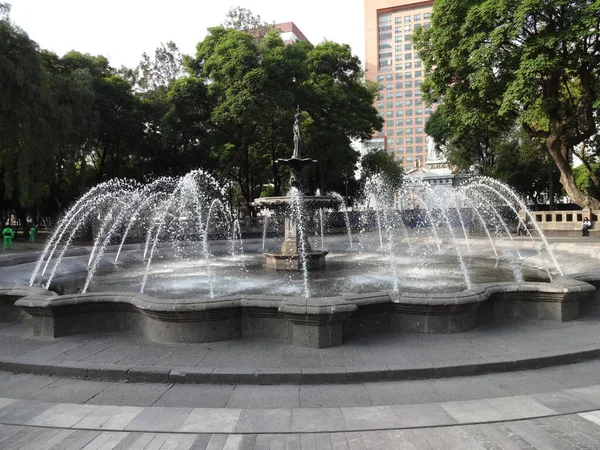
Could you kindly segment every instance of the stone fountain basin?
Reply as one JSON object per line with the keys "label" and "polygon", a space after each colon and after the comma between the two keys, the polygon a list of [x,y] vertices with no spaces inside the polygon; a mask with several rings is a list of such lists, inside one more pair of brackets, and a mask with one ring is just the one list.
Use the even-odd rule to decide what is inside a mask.
{"label": "stone fountain basin", "polygon": [[500,318],[519,318],[566,321],[578,318],[580,306],[597,300],[596,285],[600,285],[600,276],[581,275],[571,278],[561,278],[553,283],[511,282],[482,284],[456,294],[377,292],[367,294],[309,298],[256,295],[246,295],[208,299],[185,299],[174,302],[170,299],[162,299],[143,294],[120,292],[97,292],[61,296],[38,288],[0,288],[0,299],[3,309],[20,308],[32,319],[34,337],[54,338],[71,334],[123,330],[137,332],[154,341],[169,343],[211,342],[253,335],[290,339],[297,346],[320,348],[340,345],[346,336],[383,331],[429,333],[450,333],[466,331],[481,323]]}
{"label": "stone fountain basin", "polygon": [[[23,287],[33,267],[34,258],[22,258],[10,265],[0,267],[3,279],[22,286],[0,289],[0,305],[3,319],[32,321],[34,336],[50,339],[71,334],[120,330],[137,332],[156,342],[209,342],[254,335],[288,339],[298,346],[321,348],[340,345],[346,337],[376,332],[454,333],[469,330],[481,323],[507,318],[518,318],[565,321],[574,319],[594,307],[600,300],[595,287],[600,286],[600,274],[597,270],[556,279],[551,283],[527,282],[497,282],[483,283],[459,292],[391,292],[385,290],[360,294],[346,293],[340,295],[311,297],[246,294],[212,298],[202,295],[178,300],[130,292],[92,292],[85,294],[60,295],[37,287]],[[86,256],[72,256],[73,266],[85,269]],[[129,251],[138,252],[140,247],[130,246]]]}

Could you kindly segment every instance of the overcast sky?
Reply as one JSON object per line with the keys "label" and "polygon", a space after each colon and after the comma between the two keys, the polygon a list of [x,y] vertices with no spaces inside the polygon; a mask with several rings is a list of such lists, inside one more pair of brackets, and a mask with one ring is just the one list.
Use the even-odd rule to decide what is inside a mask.
{"label": "overcast sky", "polygon": [[325,39],[350,44],[353,52],[364,62],[364,23],[363,0],[291,0],[286,1],[264,0],[100,0],[2,0],[12,4],[11,19],[29,34],[41,47],[62,55],[71,50],[107,56],[114,67],[126,66],[136,67],[144,51],[152,55],[154,50],[161,42],[174,41],[183,53],[193,54],[197,43],[205,37],[207,28],[222,23],[230,7],[242,6],[269,22],[284,22],[293,21],[314,45]]}

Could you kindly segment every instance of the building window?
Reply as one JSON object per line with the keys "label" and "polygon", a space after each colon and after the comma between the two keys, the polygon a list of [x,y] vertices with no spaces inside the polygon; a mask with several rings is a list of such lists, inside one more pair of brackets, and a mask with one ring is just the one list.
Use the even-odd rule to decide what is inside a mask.
{"label": "building window", "polygon": [[404,16],[404,22],[406,23],[410,23],[411,21],[411,16]]}
{"label": "building window", "polygon": [[406,162],[411,162],[413,161],[413,157],[411,156],[407,156],[406,158]]}
{"label": "building window", "polygon": [[425,22],[424,24],[424,28],[427,29],[429,29],[431,27],[431,23],[429,22]]}
{"label": "building window", "polygon": [[397,119],[396,122],[396,126],[403,126],[403,119]]}
{"label": "building window", "polygon": [[408,34],[404,35],[404,41],[406,42],[411,40],[411,36],[412,36],[411,34]]}
{"label": "building window", "polygon": [[395,95],[397,99],[398,98],[402,98],[403,96],[403,92],[401,91],[397,91]]}
{"label": "building window", "polygon": [[402,145],[403,143],[403,138],[396,138],[396,145]]}
{"label": "building window", "polygon": [[420,21],[421,19],[421,15],[419,14],[415,14],[414,16],[414,20],[416,21]]}
{"label": "building window", "polygon": [[402,73],[396,73],[395,75],[395,79],[398,80],[402,80]]}
{"label": "building window", "polygon": [[407,116],[411,116],[413,115],[413,111],[412,109],[409,109],[405,110],[405,115]]}
{"label": "building window", "polygon": [[421,68],[422,66],[422,61],[415,61],[415,68]]}
{"label": "building window", "polygon": [[[405,134],[409,134],[407,135],[413,134],[413,129],[409,127],[405,129]],[[412,137],[411,139],[410,137],[411,141],[409,142],[409,138],[408,137],[407,139],[407,143],[408,143],[413,142],[412,141]]]}
{"label": "building window", "polygon": [[412,79],[412,72],[406,72],[405,75],[405,79]]}
{"label": "building window", "polygon": [[396,64],[395,69],[397,71],[403,70],[402,69],[402,64]]}
{"label": "building window", "polygon": [[410,125],[411,127],[413,123],[413,119],[411,118],[407,119],[406,119],[405,123],[408,127]]}
{"label": "building window", "polygon": [[407,152],[405,153],[413,153],[413,147],[411,146],[407,147],[406,147],[405,151]]}
{"label": "building window", "polygon": [[396,153],[401,154],[405,153],[404,152],[404,148],[403,147],[399,147],[396,149]]}
{"label": "building window", "polygon": [[386,102],[386,108],[390,108],[390,109],[394,107],[393,102],[389,101],[391,102]]}
{"label": "building window", "polygon": [[400,54],[396,54],[395,56],[395,60],[397,61],[401,61],[402,59],[402,55]]}
{"label": "building window", "polygon": [[404,111],[400,110],[396,110],[396,116],[399,117],[403,117],[404,115]]}
{"label": "building window", "polygon": [[415,146],[415,152],[418,153],[422,153],[423,151],[423,147],[422,145],[420,146]]}
{"label": "building window", "polygon": [[393,74],[387,74],[386,76],[386,80],[389,81],[393,80]]}
{"label": "building window", "polygon": [[409,90],[405,91],[405,97],[408,98],[412,97],[413,90],[412,92],[412,90]]}
{"label": "building window", "polygon": [[410,69],[412,68],[412,64],[411,62],[407,62],[404,64],[404,68],[406,69]]}
{"label": "building window", "polygon": [[397,128],[396,131],[396,135],[403,135],[403,129],[401,128]]}
{"label": "building window", "polygon": [[379,82],[383,82],[384,80],[384,76],[382,75],[378,75],[377,77],[377,81]]}
{"label": "building window", "polygon": [[406,51],[408,51],[412,50],[412,45],[409,43],[405,44],[404,45],[404,50]]}
{"label": "building window", "polygon": [[393,145],[393,138],[386,138],[386,143],[389,147],[389,145]]}
{"label": "building window", "polygon": [[377,102],[377,109],[379,109],[380,110],[384,108],[384,104],[383,102],[379,102],[378,104]]}
{"label": "building window", "polygon": [[388,148],[387,151],[389,154],[393,154],[395,153],[395,149],[393,148]]}
{"label": "building window", "polygon": [[[421,106],[423,102],[421,99],[416,99],[415,102],[415,106]],[[416,91],[419,92],[421,91]]]}
{"label": "building window", "polygon": [[415,113],[416,115],[420,115],[423,114],[423,109],[421,108],[416,108]]}
{"label": "building window", "polygon": [[395,38],[395,42],[397,43],[402,42],[402,36],[396,36]]}
{"label": "building window", "polygon": [[403,86],[401,80],[400,82],[396,82],[396,89],[402,89]]}
{"label": "building window", "polygon": [[387,90],[393,89],[393,83],[387,83],[385,86]]}
{"label": "building window", "polygon": [[423,119],[422,117],[418,117],[415,119],[415,123],[417,124],[421,124],[423,123]]}
{"label": "building window", "polygon": [[422,95],[422,91],[420,89],[416,89],[418,90],[415,90],[415,97],[421,97]]}
{"label": "building window", "polygon": [[402,51],[402,45],[396,45],[395,47],[395,51],[398,52]]}
{"label": "building window", "polygon": [[394,129],[390,129],[386,131],[387,136],[389,137],[394,136],[395,132],[394,134]]}
{"label": "building window", "polygon": [[386,92],[386,99],[392,99],[393,97],[393,92]]}
{"label": "building window", "polygon": [[421,133],[422,135],[423,131],[423,128],[421,127],[417,127],[416,129],[416,133]]}
{"label": "building window", "polygon": [[386,117],[393,117],[393,111],[386,111]]}
{"label": "building window", "polygon": [[406,99],[408,100],[405,100],[404,104],[406,105],[404,106],[412,106],[412,100],[410,99]]}
{"label": "building window", "polygon": [[[404,87],[407,88],[412,88],[413,86],[413,85],[412,81],[405,81],[404,83]],[[387,89],[387,84],[386,87]]]}
{"label": "building window", "polygon": [[382,112],[378,112],[378,116],[379,116],[383,118],[384,117],[384,113]]}
{"label": "building window", "polygon": [[[420,69],[419,71],[415,71],[414,76],[418,78],[422,77],[422,72]],[[415,66],[416,64],[419,61],[415,61]]]}
{"label": "building window", "polygon": [[422,85],[422,80],[416,80],[415,82],[415,86],[418,87]]}
{"label": "building window", "polygon": [[402,108],[403,106],[403,102],[401,101],[396,101],[396,108]]}
{"label": "building window", "polygon": [[401,26],[397,26],[396,28],[395,26],[395,33],[400,33],[402,32],[402,28]]}
{"label": "building window", "polygon": [[[423,136],[416,136],[415,139],[415,143],[418,144],[422,144],[423,142]],[[418,128],[417,129],[418,131]]]}
{"label": "building window", "polygon": [[404,27],[404,31],[407,32],[411,31],[411,25],[405,25]]}
{"label": "building window", "polygon": [[431,13],[427,12],[429,13],[424,13],[423,15],[423,19],[426,20],[427,20],[431,18]]}
{"label": "building window", "polygon": [[402,18],[400,17],[396,17],[394,21],[396,25],[397,24],[402,23]]}
{"label": "building window", "polygon": [[386,128],[392,128],[394,127],[394,123],[393,119],[391,120],[386,120]]}
{"label": "building window", "polygon": [[406,53],[408,54],[404,54],[404,59],[407,60],[411,60],[412,58],[412,54],[410,53]]}
{"label": "building window", "polygon": [[377,100],[383,100],[384,97],[383,94],[378,94],[377,96]]}

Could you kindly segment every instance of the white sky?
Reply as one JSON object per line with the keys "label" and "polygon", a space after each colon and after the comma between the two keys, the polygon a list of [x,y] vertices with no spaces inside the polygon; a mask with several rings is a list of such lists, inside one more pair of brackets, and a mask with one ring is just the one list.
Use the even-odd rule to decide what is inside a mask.
{"label": "white sky", "polygon": [[112,67],[124,65],[134,68],[139,62],[144,51],[152,55],[161,42],[174,41],[183,53],[194,54],[196,44],[204,38],[207,28],[222,23],[230,7],[241,6],[248,9],[266,21],[276,23],[293,21],[312,43],[316,44],[325,39],[350,44],[353,52],[364,62],[364,21],[363,0],[215,0],[100,0],[1,0],[12,4],[11,19],[42,47],[61,55],[71,50],[109,57]]}

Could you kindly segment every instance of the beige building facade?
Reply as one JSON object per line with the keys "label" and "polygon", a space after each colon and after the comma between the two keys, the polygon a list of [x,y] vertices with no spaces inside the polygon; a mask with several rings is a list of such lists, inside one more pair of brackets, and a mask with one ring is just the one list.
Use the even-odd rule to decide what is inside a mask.
{"label": "beige building facade", "polygon": [[383,130],[377,133],[375,137],[383,140],[387,151],[403,162],[405,171],[409,171],[417,167],[422,167],[427,160],[427,137],[424,130],[427,121],[434,107],[427,107],[422,99],[420,87],[425,75],[423,64],[412,43],[412,33],[419,27],[430,28],[433,1],[421,2],[402,0],[364,0],[365,16],[365,58],[366,78],[379,83],[379,90],[375,105],[384,122]]}

